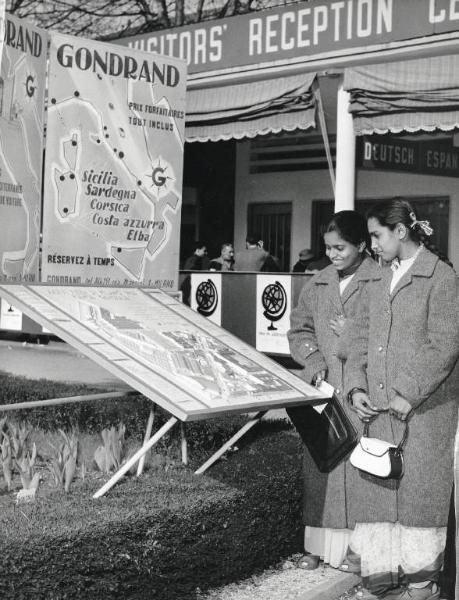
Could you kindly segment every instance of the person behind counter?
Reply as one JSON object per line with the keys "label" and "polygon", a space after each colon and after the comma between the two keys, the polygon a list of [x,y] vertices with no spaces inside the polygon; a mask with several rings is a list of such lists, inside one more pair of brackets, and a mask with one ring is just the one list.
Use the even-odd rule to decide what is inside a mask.
{"label": "person behind counter", "polygon": [[234,251],[232,243],[224,243],[221,247],[221,256],[211,260],[209,266],[210,271],[234,271]]}
{"label": "person behind counter", "polygon": [[292,268],[292,272],[296,272],[303,273],[308,270],[308,266],[314,259],[314,255],[310,249],[304,249],[299,252],[299,259]]}
{"label": "person behind counter", "polygon": [[[207,256],[207,249],[206,244],[201,241],[196,241],[194,244],[194,253],[186,259],[184,263],[183,270],[188,271],[193,271],[208,270],[209,266],[209,260]],[[182,282],[180,289],[182,292],[182,299],[184,304],[190,305],[191,281],[191,275],[186,275]]]}
{"label": "person behind counter", "polygon": [[246,238],[246,247],[244,250],[240,251],[235,254],[235,265],[234,270],[238,271],[269,272],[277,272],[280,270],[277,263],[271,254],[264,249],[264,243],[259,234],[248,234]]}
{"label": "person behind counter", "polygon": [[208,270],[209,266],[209,260],[207,256],[207,249],[206,244],[200,241],[196,241],[194,244],[194,249],[193,254],[186,259],[182,270]]}

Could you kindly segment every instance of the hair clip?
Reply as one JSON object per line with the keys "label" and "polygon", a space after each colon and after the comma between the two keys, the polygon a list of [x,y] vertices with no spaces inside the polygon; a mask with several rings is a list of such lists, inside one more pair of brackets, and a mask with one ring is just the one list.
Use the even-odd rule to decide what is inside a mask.
{"label": "hair clip", "polygon": [[409,215],[412,221],[409,228],[414,229],[415,226],[419,226],[422,230],[423,232],[426,236],[430,236],[432,235],[434,231],[432,227],[430,226],[430,222],[426,220],[422,221],[418,221],[414,212],[409,212],[411,213]]}

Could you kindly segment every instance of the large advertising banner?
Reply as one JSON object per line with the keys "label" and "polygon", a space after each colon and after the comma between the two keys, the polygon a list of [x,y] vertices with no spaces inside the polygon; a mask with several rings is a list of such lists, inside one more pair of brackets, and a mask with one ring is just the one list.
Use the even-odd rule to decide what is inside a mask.
{"label": "large advertising banner", "polygon": [[287,333],[290,327],[290,316],[292,299],[291,288],[291,276],[273,274],[271,275],[257,275],[256,310],[256,348],[260,351],[275,354],[290,354]]}
{"label": "large advertising banner", "polygon": [[250,346],[162,291],[128,288],[38,285],[0,285],[0,295],[30,317],[75,347],[109,371],[183,421],[201,419],[224,414],[257,411],[326,400],[329,396],[308,384]]}
{"label": "large advertising banner", "polygon": [[145,53],[104,43],[58,34],[51,35],[43,220],[42,281],[59,284],[76,283],[99,285],[142,285],[172,290],[177,289],[185,113],[186,68],[184,61]]}
{"label": "large advertising banner", "polygon": [[4,41],[5,23],[5,4],[6,4],[5,0],[0,0],[0,61],[1,63],[1,59],[3,50]]}
{"label": "large advertising banner", "polygon": [[27,22],[8,15],[4,24],[4,37],[1,64],[0,103],[0,282],[38,281],[43,143],[47,34]]}

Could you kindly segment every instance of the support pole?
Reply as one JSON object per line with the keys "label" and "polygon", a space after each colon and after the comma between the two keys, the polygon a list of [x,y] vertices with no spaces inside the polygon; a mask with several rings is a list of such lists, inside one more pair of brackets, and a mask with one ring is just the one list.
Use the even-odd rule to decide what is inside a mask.
{"label": "support pole", "polygon": [[112,398],[118,398],[133,394],[137,395],[137,392],[126,391],[122,392],[114,392],[100,393],[59,398],[24,402],[12,404],[6,404],[0,405],[0,412],[24,409],[50,406],[64,404],[98,400]]}
{"label": "support pole", "polygon": [[182,462],[184,465],[188,465],[188,451],[186,433],[185,423],[181,422],[180,426],[181,428],[181,452]]}
{"label": "support pole", "polygon": [[202,474],[215,462],[238,440],[258,422],[268,411],[261,411],[256,413],[253,418],[249,421],[215,453],[199,468],[195,472],[195,474]]}
{"label": "support pole", "polygon": [[[152,429],[154,420],[154,405],[150,412],[147,423],[144,439],[144,445],[147,443],[151,436]],[[145,458],[145,453],[139,460],[136,476],[140,476],[142,473],[144,468]]]}
{"label": "support pole", "polygon": [[353,210],[355,206],[355,156],[356,140],[354,132],[352,115],[348,112],[349,102],[349,93],[344,90],[342,83],[338,89],[337,100],[337,127],[336,150],[336,177],[335,200],[335,212],[343,210]]}
{"label": "support pole", "polygon": [[171,417],[148,441],[148,442],[141,447],[116,473],[93,495],[93,498],[98,498],[102,496],[110,489],[130,470],[133,465],[137,463],[142,456],[154,445],[177,423],[178,419],[175,417]]}

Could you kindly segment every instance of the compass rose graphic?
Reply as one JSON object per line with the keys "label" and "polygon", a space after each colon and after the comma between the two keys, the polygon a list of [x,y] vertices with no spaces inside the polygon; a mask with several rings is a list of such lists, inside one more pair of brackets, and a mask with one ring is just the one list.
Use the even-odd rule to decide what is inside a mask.
{"label": "compass rose graphic", "polygon": [[263,291],[261,300],[263,308],[265,309],[263,314],[265,318],[272,321],[267,329],[271,331],[278,329],[272,324],[282,318],[285,313],[287,306],[287,295],[285,290],[281,283],[275,280],[275,283],[267,285]]}
{"label": "compass rose graphic", "polygon": [[163,160],[159,157],[156,162],[152,164],[151,168],[151,172],[148,176],[152,181],[151,187],[156,188],[156,195],[159,196],[169,191],[169,182],[175,181],[171,167],[167,162]]}

